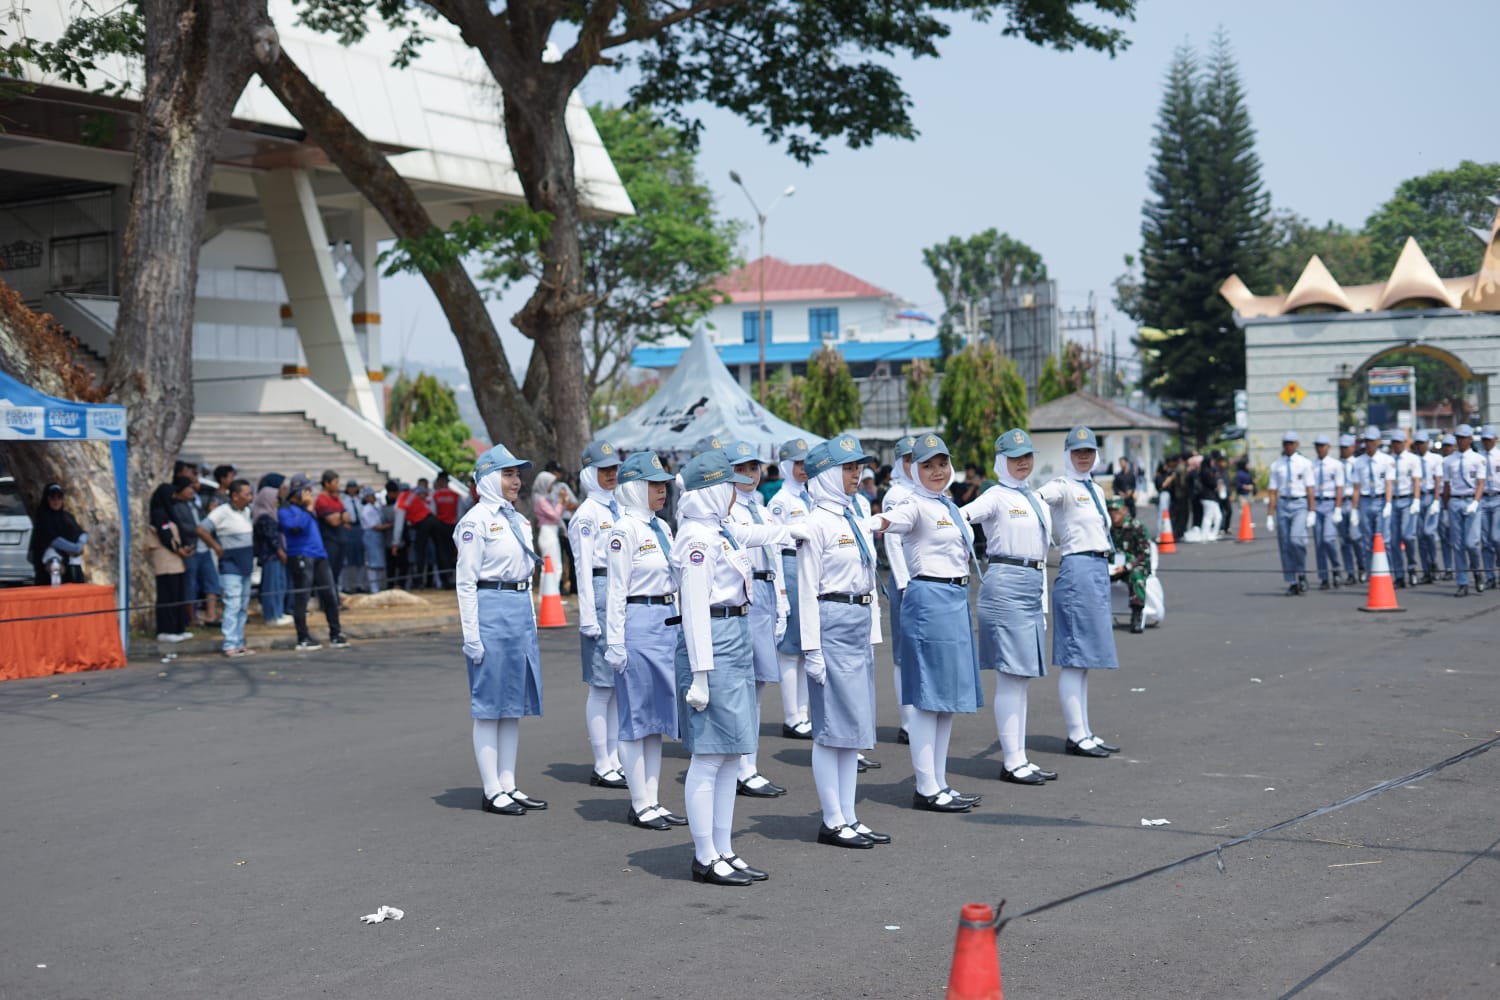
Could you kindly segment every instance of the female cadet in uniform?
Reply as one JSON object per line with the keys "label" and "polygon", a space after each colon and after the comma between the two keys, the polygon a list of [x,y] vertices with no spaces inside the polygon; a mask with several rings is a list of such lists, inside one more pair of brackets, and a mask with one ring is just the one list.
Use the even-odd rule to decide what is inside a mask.
{"label": "female cadet in uniform", "polygon": [[746,545],[787,544],[806,533],[801,528],[729,526],[736,493],[733,485],[745,478],[735,475],[725,452],[712,448],[690,461],[680,472],[684,491],[678,505],[678,536],[671,559],[679,580],[682,626],[675,653],[679,728],[684,745],[692,756],[685,783],[686,809],[695,855],[692,867],[693,880],[722,885],[744,885],[767,878],[767,873],[749,866],[732,852],[731,837],[739,757],[755,749],[755,690],[748,616],[753,568]]}
{"label": "female cadet in uniform", "polygon": [[1066,447],[1069,463],[1066,473],[1043,486],[1036,495],[1052,509],[1062,559],[1052,598],[1053,612],[1052,662],[1059,670],[1059,695],[1068,732],[1064,751],[1076,756],[1107,757],[1121,748],[1102,741],[1091,732],[1088,715],[1088,670],[1119,667],[1112,631],[1109,570],[1113,555],[1109,520],[1100,491],[1090,473],[1097,459],[1097,438],[1091,429],[1081,426],[1069,431]]}
{"label": "female cadet in uniform", "polygon": [[[903,537],[899,534],[892,533],[882,536],[890,571],[886,592],[893,636],[900,636],[900,603],[910,576],[903,550]],[[898,440],[895,449],[895,460],[891,474],[891,484],[882,501],[882,510],[888,510],[900,505],[911,497],[914,482],[911,467],[911,455],[915,441],[915,437],[907,436]],[[893,676],[895,693],[900,715],[899,742],[909,743],[909,725],[912,708],[902,700],[902,657],[900,644],[896,643],[892,648],[894,663]]]}
{"label": "female cadet in uniform", "polygon": [[586,728],[594,759],[590,785],[617,788],[627,787],[619,760],[617,711],[615,703],[614,673],[604,659],[605,647],[601,634],[607,596],[607,551],[604,544],[620,513],[613,493],[621,460],[614,447],[603,441],[589,443],[582,455],[580,483],[585,495],[568,524],[569,545],[573,553],[578,597],[582,679],[589,687],[586,703]]}
{"label": "female cadet in uniform", "polygon": [[900,534],[910,576],[901,602],[899,631],[893,636],[899,656],[903,702],[912,706],[909,727],[910,750],[916,779],[913,808],[940,812],[967,812],[979,797],[962,795],[947,785],[946,766],[954,713],[974,713],[983,702],[968,599],[968,570],[973,538],[955,503],[945,493],[953,474],[947,447],[939,437],[930,434],[917,438],[911,455],[914,485],[909,499],[870,520],[888,533]]}
{"label": "female cadet in uniform", "polygon": [[[782,581],[789,605],[787,628],[777,644],[781,692],[784,714],[782,736],[793,739],[811,739],[808,686],[800,642],[796,549],[788,547],[781,552]],[[773,521],[785,525],[799,525],[804,523],[812,507],[806,484],[808,479],[804,464],[808,454],[808,443],[801,438],[785,441],[778,450],[778,467],[783,485],[769,503]]]}
{"label": "female cadet in uniform", "polygon": [[[753,578],[750,625],[755,683],[755,733],[760,734],[760,702],[765,685],[781,680],[776,644],[786,632],[788,611],[786,594],[778,585],[776,568],[780,565],[779,551],[765,546],[756,546],[751,551]],[[750,481],[736,484],[736,499],[731,518],[739,526],[764,525],[770,520],[762,513],[763,499],[756,489],[762,472],[754,445],[738,440],[726,448],[736,474]],[[758,752],[752,751],[741,759],[738,770],[737,791],[742,796],[768,798],[784,795],[786,788],[772,782],[758,771]]]}
{"label": "female cadet in uniform", "polygon": [[996,671],[995,717],[1003,754],[1001,781],[1039,785],[1058,776],[1028,761],[1025,746],[1028,685],[1032,678],[1046,675],[1044,657],[1046,560],[1051,530],[1050,510],[1031,489],[1027,481],[1034,466],[1034,449],[1028,434],[1018,427],[1003,433],[996,443],[997,456],[994,469],[998,483],[960,511],[969,522],[985,525],[988,568],[978,602],[980,664]]}
{"label": "female cadet in uniform", "polygon": [[622,466],[615,495],[622,511],[607,540],[610,582],[606,618],[607,661],[616,673],[615,695],[618,717],[620,755],[632,802],[626,817],[633,826],[662,831],[687,822],[659,805],[659,788],[663,736],[678,736],[677,703],[673,663],[680,629],[666,621],[676,618],[676,582],[670,562],[672,539],[670,528],[654,514],[664,506],[671,477],[653,451],[635,452]]}
{"label": "female cadet in uniform", "polygon": [[861,466],[867,457],[855,436],[844,434],[815,448],[807,455],[808,492],[814,504],[805,524],[811,537],[797,548],[800,642],[808,678],[813,742],[812,768],[824,817],[816,838],[820,844],[866,849],[891,840],[858,821],[854,810],[860,748],[873,748],[875,699],[872,642],[880,642],[873,541],[858,522],[853,501]]}
{"label": "female cadet in uniform", "polygon": [[520,471],[531,463],[513,456],[504,445],[497,445],[479,459],[474,472],[478,501],[455,525],[457,597],[470,684],[474,750],[483,785],[483,810],[508,816],[547,808],[547,802],[531,798],[517,789],[515,777],[520,717],[542,714],[542,688],[535,618],[529,590],[531,578],[539,559],[530,547],[531,526],[513,507],[521,488]]}

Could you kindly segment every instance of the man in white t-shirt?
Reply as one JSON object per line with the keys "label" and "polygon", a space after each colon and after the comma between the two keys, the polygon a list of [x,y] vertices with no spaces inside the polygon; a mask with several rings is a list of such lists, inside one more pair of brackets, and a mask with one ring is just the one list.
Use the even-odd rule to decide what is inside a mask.
{"label": "man in white t-shirt", "polygon": [[224,656],[239,657],[252,653],[244,644],[244,631],[254,565],[253,548],[253,522],[250,511],[252,492],[250,482],[236,478],[230,483],[228,502],[219,504],[198,524],[198,534],[217,556],[224,601],[222,627]]}

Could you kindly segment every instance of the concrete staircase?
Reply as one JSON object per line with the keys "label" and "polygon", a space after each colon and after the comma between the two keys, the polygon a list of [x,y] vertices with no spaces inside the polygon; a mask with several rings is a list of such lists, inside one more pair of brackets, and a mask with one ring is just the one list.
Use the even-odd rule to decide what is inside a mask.
{"label": "concrete staircase", "polygon": [[290,477],[300,471],[316,481],[326,468],[337,471],[345,483],[351,478],[382,490],[389,475],[299,412],[291,413],[200,413],[196,415],[182,448],[182,454],[212,465],[233,464],[239,469],[239,475],[254,484],[266,473],[277,472]]}

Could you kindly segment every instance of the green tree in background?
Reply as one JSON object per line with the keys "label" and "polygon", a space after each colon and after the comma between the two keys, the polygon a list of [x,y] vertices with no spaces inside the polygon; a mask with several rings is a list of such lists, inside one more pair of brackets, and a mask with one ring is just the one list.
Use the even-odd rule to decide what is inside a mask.
{"label": "green tree in background", "polygon": [[801,376],[789,375],[787,368],[778,368],[767,380],[766,408],[778,418],[800,427],[806,427],[806,408],[807,392],[806,379]]}
{"label": "green tree in background", "polygon": [[1478,163],[1464,159],[1456,168],[1436,171],[1401,182],[1393,196],[1367,218],[1363,232],[1369,240],[1376,282],[1386,279],[1408,237],[1414,237],[1440,277],[1454,277],[1473,274],[1479,269],[1485,245],[1470,231],[1470,226],[1488,233],[1497,212],[1490,198],[1500,192],[1500,163]]}
{"label": "green tree in background", "polygon": [[1375,263],[1371,240],[1367,234],[1352,230],[1331,220],[1321,227],[1292,212],[1283,210],[1272,214],[1272,246],[1265,270],[1266,289],[1251,288],[1259,294],[1285,294],[1291,290],[1312,256],[1317,255],[1341,285],[1356,285],[1386,280],[1389,271],[1380,272]]}
{"label": "green tree in background", "polygon": [[1044,404],[1063,397],[1068,394],[1068,390],[1064,387],[1061,374],[1061,368],[1058,358],[1055,354],[1048,356],[1039,375],[1036,387],[1036,399],[1038,404]]}
{"label": "green tree in background", "polygon": [[475,457],[465,442],[471,437],[470,428],[461,421],[453,389],[434,376],[423,371],[412,378],[402,371],[392,386],[386,417],[387,427],[427,459],[455,476],[465,475],[473,470]]}
{"label": "green tree in background", "polygon": [[826,438],[858,425],[862,412],[862,403],[857,386],[841,352],[829,345],[809,358],[803,391],[805,422],[801,425],[814,434]]}
{"label": "green tree in background", "polygon": [[1070,341],[1065,344],[1060,355],[1049,356],[1038,378],[1036,390],[1038,404],[1042,404],[1085,389],[1099,361],[1090,357],[1081,344]]}
{"label": "green tree in background", "polygon": [[1164,332],[1143,351],[1143,388],[1156,399],[1178,401],[1187,431],[1201,446],[1232,417],[1233,391],[1245,384],[1244,339],[1217,287],[1235,273],[1253,289],[1266,286],[1265,265],[1270,250],[1269,199],[1262,183],[1253,130],[1228,41],[1222,33],[1216,36],[1206,67],[1189,46],[1177,51],[1170,66],[1154,139],[1155,160],[1148,174],[1151,194],[1143,212],[1140,285],[1131,305],[1140,324]]}
{"label": "green tree in background", "polygon": [[938,419],[931,388],[934,371],[932,364],[925,359],[918,358],[909,363],[906,368],[907,410],[907,423],[910,428],[936,426]]}
{"label": "green tree in background", "polygon": [[995,344],[987,342],[967,347],[948,359],[939,391],[938,407],[944,418],[943,433],[955,467],[960,468],[971,462],[983,469],[989,467],[993,459],[993,443],[998,434],[1010,427],[1025,427],[1028,414],[1026,386],[1016,365]]}
{"label": "green tree in background", "polygon": [[990,331],[986,302],[991,292],[1007,290],[1014,285],[1046,280],[1047,270],[1041,255],[1027,244],[992,228],[966,238],[952,236],[946,241],[923,250],[923,260],[932,275],[946,306],[938,330],[946,354],[953,352],[967,337],[988,335]]}

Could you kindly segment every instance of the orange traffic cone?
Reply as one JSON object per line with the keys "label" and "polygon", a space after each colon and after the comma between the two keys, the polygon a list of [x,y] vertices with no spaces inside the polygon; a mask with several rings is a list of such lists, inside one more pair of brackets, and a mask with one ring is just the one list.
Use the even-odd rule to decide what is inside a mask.
{"label": "orange traffic cone", "polygon": [[1158,549],[1158,555],[1171,554],[1176,554],[1175,539],[1173,532],[1169,507],[1162,507],[1161,526],[1157,543]]}
{"label": "orange traffic cone", "polygon": [[1238,532],[1237,543],[1248,543],[1254,541],[1253,519],[1251,502],[1247,499],[1242,506],[1242,513]]}
{"label": "orange traffic cone", "polygon": [[994,913],[990,906],[982,904],[965,904],[961,911],[946,1000],[1003,1000],[999,959],[997,950]]}
{"label": "orange traffic cone", "polygon": [[1368,604],[1358,610],[1367,612],[1402,612],[1406,610],[1398,606],[1382,533],[1377,532],[1374,537],[1369,575]]}
{"label": "orange traffic cone", "polygon": [[538,622],[538,627],[543,628],[565,627],[567,624],[559,590],[558,575],[555,571],[551,556],[545,557],[541,580],[541,601]]}

